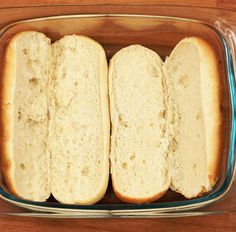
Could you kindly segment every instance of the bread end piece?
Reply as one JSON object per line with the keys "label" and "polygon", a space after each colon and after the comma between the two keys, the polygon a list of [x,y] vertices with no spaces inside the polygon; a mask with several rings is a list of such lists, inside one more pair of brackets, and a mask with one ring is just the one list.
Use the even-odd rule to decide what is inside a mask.
{"label": "bread end piece", "polygon": [[205,84],[202,84],[203,104],[204,113],[205,117],[206,141],[207,149],[207,168],[209,184],[209,187],[207,191],[211,190],[217,181],[220,174],[220,165],[222,149],[222,144],[221,140],[222,132],[223,117],[221,109],[222,105],[222,91],[220,83],[219,69],[217,57],[216,53],[213,49],[207,42],[202,39],[198,38],[191,38],[190,41],[194,43],[198,49],[201,62],[201,68],[202,80]]}
{"label": "bread end piece", "polygon": [[25,194],[20,190],[16,183],[16,176],[19,176],[16,172],[16,168],[14,146],[14,113],[16,105],[14,101],[17,75],[18,59],[18,49],[17,47],[18,41],[25,37],[34,37],[42,40],[43,41],[48,41],[45,43],[50,43],[47,37],[41,33],[33,31],[26,31],[15,34],[9,42],[5,50],[3,67],[1,73],[2,77],[0,81],[1,86],[0,99],[0,133],[2,137],[0,145],[0,151],[1,155],[0,158],[1,170],[3,174],[4,179],[10,192],[14,195],[22,199],[40,201],[44,201],[50,196],[50,192],[45,193],[33,194],[31,197],[29,193]]}
{"label": "bread end piece", "polygon": [[[205,41],[200,38],[194,37],[190,38],[186,38],[180,41],[165,62],[165,67],[167,68],[169,77],[175,86],[171,94],[175,93],[175,100],[180,116],[184,118],[181,124],[181,120],[177,123],[182,125],[177,127],[179,131],[187,136],[184,140],[177,136],[177,145],[178,155],[172,159],[179,160],[178,156],[185,156],[189,167],[193,167],[189,178],[184,174],[178,171],[185,168],[181,168],[183,164],[178,161],[171,162],[172,164],[177,163],[177,167],[173,167],[175,171],[170,170],[174,173],[172,179],[171,188],[176,191],[181,193],[187,198],[192,198],[200,196],[204,193],[210,191],[215,184],[219,176],[219,165],[221,157],[221,135],[223,119],[221,109],[222,97],[222,93],[220,85],[220,80],[217,57],[213,48]],[[197,96],[201,99],[199,103],[191,94]],[[180,149],[178,142],[182,139],[182,144]],[[187,181],[192,174],[194,179]],[[191,79],[184,83],[187,76]],[[185,124],[189,124],[188,131],[186,128]],[[197,147],[192,144],[198,141]],[[189,184],[195,180],[197,184]],[[188,109],[185,109],[187,104],[190,104]],[[201,169],[198,168],[201,161]],[[202,176],[199,180],[198,174]],[[181,84],[186,89],[182,89]],[[197,139],[192,139],[194,135]],[[195,150],[193,153],[190,148]],[[189,95],[183,95],[188,92]],[[197,160],[193,156],[199,158]],[[202,170],[200,174],[198,170]],[[201,138],[198,140],[197,137]],[[171,87],[169,83],[169,88]]]}

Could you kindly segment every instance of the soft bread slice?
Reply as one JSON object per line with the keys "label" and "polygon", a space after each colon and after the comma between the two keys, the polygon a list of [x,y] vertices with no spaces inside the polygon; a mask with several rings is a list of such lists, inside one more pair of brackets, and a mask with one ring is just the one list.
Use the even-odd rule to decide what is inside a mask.
{"label": "soft bread slice", "polygon": [[54,80],[53,92],[50,126],[50,142],[52,178],[52,193],[55,198],[62,203],[79,204],[93,204],[103,197],[107,188],[109,175],[109,140],[110,128],[108,104],[107,71],[107,65],[105,53],[103,49],[98,43],[86,37],[73,35],[71,36],[66,36],[53,44],[54,70],[53,76]]}
{"label": "soft bread slice", "polygon": [[168,93],[168,123],[170,128],[172,128],[170,150],[168,156],[169,165],[168,170],[171,177],[171,186],[172,190],[182,193],[187,198],[191,198],[199,196],[205,192],[210,191],[216,182],[219,174],[218,171],[220,152],[220,130],[222,122],[220,92],[220,87],[216,56],[212,48],[204,41],[199,38],[186,38],[179,43],[172,52],[169,58],[166,59],[163,69],[165,74]]}
{"label": "soft bread slice", "polygon": [[44,201],[50,196],[50,174],[49,161],[50,157],[47,149],[48,131],[48,119],[47,104],[48,80],[50,75],[51,61],[51,54],[50,39],[46,38],[42,33],[34,32],[22,32],[12,38],[6,50],[5,59],[1,81],[1,118],[0,122],[1,128],[1,167],[9,190],[15,195],[28,200],[39,201]]}
{"label": "soft bread slice", "polygon": [[133,45],[121,50],[113,56],[109,68],[109,84],[110,106],[112,128],[111,145],[111,152],[110,156],[111,162],[111,166],[112,182],[114,190],[117,196],[124,201],[134,203],[139,203],[150,202],[161,197],[166,192],[169,187],[170,181],[167,170],[167,152],[168,142],[165,131],[166,126],[165,113],[166,107],[165,90],[162,75],[162,60],[156,53],[139,45]]}

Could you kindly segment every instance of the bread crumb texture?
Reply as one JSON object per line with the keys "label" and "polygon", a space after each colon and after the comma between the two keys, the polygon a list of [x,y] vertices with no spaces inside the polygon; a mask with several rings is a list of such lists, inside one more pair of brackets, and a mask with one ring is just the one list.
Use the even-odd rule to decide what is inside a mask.
{"label": "bread crumb texture", "polygon": [[[213,132],[218,132],[221,125],[220,112],[215,105],[220,103],[212,101],[219,95],[218,72],[212,72],[218,67],[215,58],[208,55],[213,51],[205,42],[198,38],[188,38],[181,41],[175,48],[165,62],[154,52],[137,44],[124,48],[114,55],[110,63],[109,72],[109,87],[112,129],[111,144],[111,162],[113,186],[118,197],[129,202],[147,202],[159,198],[169,187],[173,190],[182,194],[187,198],[197,197],[212,189],[218,177],[218,173],[214,173],[214,182],[209,179],[212,168],[218,159],[219,152],[212,148],[220,141],[211,141]],[[205,124],[212,120],[211,127]],[[202,56],[209,57],[203,61]],[[204,101],[205,97],[211,100]],[[218,139],[218,133],[214,134]],[[214,111],[215,117],[211,116]],[[211,67],[209,70],[204,67]]]}
{"label": "bread crumb texture", "polygon": [[168,140],[166,136],[166,101],[164,91],[162,73],[162,62],[159,56],[151,50],[138,45],[133,45],[123,49],[113,57],[110,66],[109,76],[110,98],[112,128],[111,147],[111,155],[112,177],[114,189],[122,196],[129,198],[135,198],[139,201],[145,201],[160,192],[166,191],[169,187],[170,179],[167,170],[167,156]]}
{"label": "bread crumb texture", "polygon": [[[50,39],[38,32],[24,32],[17,35],[11,40],[8,50],[13,49],[16,61],[16,73],[12,74],[12,78],[15,78],[14,109],[14,124],[13,149],[12,154],[4,154],[12,159],[11,164],[13,171],[8,173],[10,180],[9,186],[11,186],[15,194],[23,198],[35,201],[45,201],[51,192],[57,200],[64,203],[85,204],[92,204],[101,198],[105,192],[108,180],[108,148],[109,142],[103,140],[107,129],[103,129],[104,118],[110,116],[104,116],[101,109],[106,102],[101,102],[101,79],[106,80],[106,63],[105,54],[101,46],[94,41],[86,37],[73,35],[65,37],[51,45]],[[109,120],[104,122],[109,125]]]}
{"label": "bread crumb texture", "polygon": [[[66,36],[53,44],[44,34],[36,32],[22,32],[13,37],[7,48],[3,90],[4,104],[1,116],[1,129],[4,135],[2,149],[3,174],[11,192],[22,198],[35,201],[44,201],[52,194],[59,202],[71,204],[93,204],[102,198],[107,188],[109,173],[109,148],[110,152],[111,172],[113,188],[118,197],[127,202],[142,203],[153,201],[161,197],[169,188],[182,194],[187,198],[197,197],[211,190],[218,178],[219,149],[220,129],[222,121],[219,104],[220,86],[215,55],[211,47],[199,38],[187,38],[179,42],[165,62],[153,51],[140,45],[132,45],[121,50],[114,55],[110,62],[108,79],[111,121],[111,136],[108,104],[107,67],[105,53],[100,45],[87,37],[74,35]],[[111,148],[109,143],[111,138]]]}

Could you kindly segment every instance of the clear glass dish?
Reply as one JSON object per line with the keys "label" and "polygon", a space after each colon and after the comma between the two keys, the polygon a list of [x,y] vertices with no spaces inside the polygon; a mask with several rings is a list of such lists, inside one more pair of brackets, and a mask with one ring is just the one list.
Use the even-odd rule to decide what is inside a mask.
{"label": "clear glass dish", "polygon": [[[25,201],[17,198],[10,194],[4,184],[4,180],[0,180],[0,214],[4,215],[11,214],[25,216],[52,217],[167,217],[188,216],[217,213],[230,212],[236,210],[235,152],[236,138],[236,97],[235,72],[236,68],[235,51],[236,39],[232,22],[232,12],[224,10],[177,6],[168,6],[156,5],[152,6],[118,5],[94,5],[90,6],[80,5],[59,5],[55,6],[31,6],[4,8],[0,8],[0,67],[2,63],[4,50],[9,39],[18,32],[26,30],[34,30],[43,32],[54,41],[66,34],[80,34],[89,36],[102,44],[106,52],[108,59],[121,48],[131,44],[141,44],[158,52],[164,60],[180,39],[191,36],[198,36],[206,40],[214,47],[219,61],[222,91],[222,111],[224,115],[222,134],[222,156],[220,177],[214,189],[209,193],[196,199],[188,200],[178,194],[170,191],[163,197],[154,203],[144,204],[127,204],[118,200],[115,196],[110,185],[104,198],[96,204],[91,206],[68,205],[57,203],[52,197],[45,203]],[[227,16],[227,20],[222,20],[218,15]],[[147,11],[150,15],[144,15]]]}

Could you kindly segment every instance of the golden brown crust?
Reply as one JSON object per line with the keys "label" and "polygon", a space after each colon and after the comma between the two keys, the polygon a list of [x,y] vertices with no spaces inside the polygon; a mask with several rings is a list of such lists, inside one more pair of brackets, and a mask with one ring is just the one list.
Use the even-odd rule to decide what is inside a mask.
{"label": "golden brown crust", "polygon": [[112,184],[115,195],[121,200],[128,203],[135,203],[139,204],[144,203],[149,203],[159,199],[160,198],[167,192],[168,188],[165,191],[161,192],[158,193],[150,197],[144,198],[138,198],[126,196],[122,194],[118,191],[117,190],[114,183],[115,183],[112,177]]}
{"label": "golden brown crust", "polygon": [[3,68],[1,80],[1,87],[0,104],[3,105],[7,104],[11,104],[13,103],[14,85],[15,81],[12,77],[11,73],[15,72],[14,71],[14,67],[13,66],[12,71],[9,66],[10,64],[11,66],[12,62],[10,58],[14,59],[14,55],[13,54],[11,55],[12,46],[10,44],[7,48],[7,52],[5,54]]}
{"label": "golden brown crust", "polygon": [[13,180],[14,174],[14,169],[12,157],[13,153],[13,105],[7,104],[9,105],[5,105],[1,106],[0,115],[0,132],[2,136],[0,144],[0,166],[3,176],[8,188],[9,192],[18,197],[22,197],[18,195],[18,194],[15,188]]}
{"label": "golden brown crust", "polygon": [[14,121],[13,114],[13,106],[12,104],[8,104],[6,105],[0,106],[0,113],[1,111],[0,118],[0,129],[1,139],[1,143],[7,143],[13,139],[13,125]]}
{"label": "golden brown crust", "polygon": [[139,204],[146,203],[150,203],[156,200],[157,200],[163,196],[167,191],[167,190],[163,192],[157,194],[152,197],[148,198],[131,198],[123,195],[118,192],[114,189],[114,192],[117,197],[121,200],[128,203],[135,203]]}
{"label": "golden brown crust", "polygon": [[0,98],[0,132],[1,136],[0,151],[1,168],[4,178],[9,190],[12,194],[17,195],[14,185],[12,180],[14,175],[13,158],[13,129],[14,125],[13,110],[14,105],[13,104],[14,93],[16,73],[16,61],[15,46],[15,42],[16,34],[6,48],[4,56],[4,60],[1,79],[1,86],[2,86]]}
{"label": "golden brown crust", "polygon": [[[17,193],[15,189],[14,185],[12,181],[13,172],[14,172],[11,159],[6,155],[1,155],[1,159],[0,160],[2,173],[5,181],[7,185],[9,191],[14,195],[20,197]],[[13,152],[12,150],[13,146],[11,142],[7,142],[5,143],[0,143],[0,146],[1,154],[9,154]]]}

